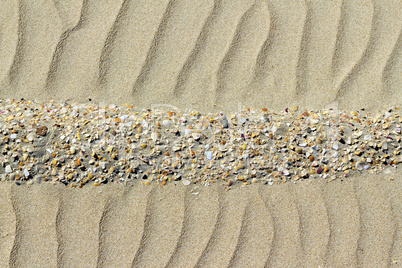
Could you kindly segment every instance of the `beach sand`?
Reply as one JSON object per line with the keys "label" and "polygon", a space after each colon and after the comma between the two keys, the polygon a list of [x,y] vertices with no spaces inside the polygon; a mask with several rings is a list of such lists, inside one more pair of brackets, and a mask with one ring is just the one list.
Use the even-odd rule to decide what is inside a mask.
{"label": "beach sand", "polygon": [[[0,2],[0,98],[49,99],[124,105],[128,103],[138,108],[161,107],[175,107],[206,112],[214,111],[237,112],[240,106],[281,110],[296,105],[303,109],[328,107],[341,110],[365,109],[372,110],[402,105],[402,22],[400,1],[264,1],[260,0],[152,1],[110,0],[106,1],[60,0],[50,1],[8,0]],[[220,184],[185,186],[181,183],[143,185],[139,183],[126,187],[111,184],[74,189],[46,184],[18,185],[8,182],[0,182],[0,267],[293,267],[402,267],[402,175],[399,168],[390,173],[358,175],[329,182],[323,179],[299,181],[295,184],[237,186],[228,191]]]}

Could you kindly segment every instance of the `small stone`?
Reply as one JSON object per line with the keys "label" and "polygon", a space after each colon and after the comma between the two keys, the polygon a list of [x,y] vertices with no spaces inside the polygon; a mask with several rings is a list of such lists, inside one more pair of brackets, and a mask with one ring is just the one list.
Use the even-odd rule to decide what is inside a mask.
{"label": "small stone", "polygon": [[27,135],[27,138],[29,142],[32,142],[34,139],[34,135],[31,133]]}
{"label": "small stone", "polygon": [[313,162],[314,161],[314,157],[315,156],[311,155],[309,157],[310,162]]}
{"label": "small stone", "polygon": [[360,171],[363,170],[363,163],[361,161],[357,161],[355,165],[355,168]]}
{"label": "small stone", "polygon": [[23,161],[26,161],[29,156],[27,153],[24,153],[23,156]]}
{"label": "small stone", "polygon": [[91,174],[89,171],[87,178],[88,176],[88,179],[92,180],[93,178],[92,172]]}
{"label": "small stone", "polygon": [[320,166],[319,166],[317,170],[317,174],[321,174],[322,173],[324,169]]}
{"label": "small stone", "polygon": [[74,147],[71,147],[70,150],[70,154],[75,154],[76,151]]}
{"label": "small stone", "polygon": [[301,147],[297,147],[295,151],[297,152],[295,153],[301,154],[303,151]]}
{"label": "small stone", "polygon": [[110,153],[113,151],[114,147],[110,145],[110,146],[107,147],[107,151]]}
{"label": "small stone", "polygon": [[96,182],[92,185],[95,186],[100,186],[100,183]]}
{"label": "small stone", "polygon": [[381,147],[383,150],[387,150],[388,148],[388,143],[385,141],[384,141],[381,146]]}
{"label": "small stone", "polygon": [[55,158],[52,162],[52,163],[55,167],[58,163],[58,160],[56,159]]}
{"label": "small stone", "polygon": [[45,136],[48,130],[49,129],[45,126],[43,126],[36,129],[36,134],[41,136]]}
{"label": "small stone", "polygon": [[293,106],[289,109],[292,109],[290,110],[294,112],[298,111],[298,108],[300,107],[296,106]]}
{"label": "small stone", "polygon": [[80,158],[76,158],[78,159],[75,159],[75,162],[77,166],[81,166],[82,163],[81,162]]}
{"label": "small stone", "polygon": [[201,135],[198,133],[192,133],[192,138],[193,136],[194,140],[198,141],[200,139]]}
{"label": "small stone", "polygon": [[205,151],[205,153],[204,153],[208,160],[212,160],[213,156],[213,152],[211,151]]}
{"label": "small stone", "polygon": [[324,168],[324,172],[328,172],[329,170],[329,169],[327,165],[325,165]]}
{"label": "small stone", "polygon": [[228,125],[228,121],[226,117],[223,117],[222,122],[221,121],[222,125],[223,128],[228,128],[229,124]]}
{"label": "small stone", "polygon": [[143,143],[142,145],[141,143],[141,146],[143,149],[147,147],[147,144]]}
{"label": "small stone", "polygon": [[233,180],[229,180],[226,184],[226,186],[230,186],[229,187],[233,185]]}
{"label": "small stone", "polygon": [[7,165],[5,169],[6,173],[11,173],[13,171],[10,165]]}

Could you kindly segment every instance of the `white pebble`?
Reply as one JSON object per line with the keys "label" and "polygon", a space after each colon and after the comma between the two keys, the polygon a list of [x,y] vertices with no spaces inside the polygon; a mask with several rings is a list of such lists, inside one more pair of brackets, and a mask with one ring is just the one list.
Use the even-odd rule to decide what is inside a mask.
{"label": "white pebble", "polygon": [[13,171],[10,165],[7,165],[5,169],[5,170],[7,173],[11,173]]}
{"label": "white pebble", "polygon": [[211,151],[205,151],[204,155],[206,156],[208,160],[212,160],[213,152]]}
{"label": "white pebble", "polygon": [[31,133],[27,135],[27,138],[30,142],[33,141],[34,137],[35,136]]}

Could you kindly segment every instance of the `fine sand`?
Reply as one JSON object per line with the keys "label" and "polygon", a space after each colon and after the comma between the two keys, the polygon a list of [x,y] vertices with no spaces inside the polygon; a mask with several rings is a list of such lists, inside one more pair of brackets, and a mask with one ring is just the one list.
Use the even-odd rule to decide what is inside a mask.
{"label": "fine sand", "polygon": [[45,184],[25,187],[6,182],[0,183],[0,247],[0,267],[54,267],[265,267],[400,267],[402,262],[402,192],[401,173],[394,172],[386,175],[369,175],[330,182],[322,179],[270,186],[266,185],[238,186],[227,192],[220,183],[209,186],[191,185],[187,187],[180,183],[163,186],[157,184],[145,185],[138,183],[131,187],[111,185],[75,189]]}
{"label": "fine sand", "polygon": [[[202,112],[215,111],[235,112],[241,106],[275,110],[297,105],[301,108],[376,109],[402,104],[402,2],[398,0],[381,1],[221,0],[190,1],[182,0],[109,0],[105,1],[87,0],[7,0],[0,2],[0,98],[51,99],[98,103],[130,104],[142,108],[173,105],[181,109],[193,108]],[[135,184],[131,187],[107,185],[77,189],[41,184],[19,186],[8,182],[0,182],[0,267],[275,267],[402,267],[402,173],[391,169],[391,173],[374,175],[367,174],[330,182],[323,179],[300,181],[295,184],[238,186],[226,192],[220,183],[211,186],[172,184],[166,186]]]}

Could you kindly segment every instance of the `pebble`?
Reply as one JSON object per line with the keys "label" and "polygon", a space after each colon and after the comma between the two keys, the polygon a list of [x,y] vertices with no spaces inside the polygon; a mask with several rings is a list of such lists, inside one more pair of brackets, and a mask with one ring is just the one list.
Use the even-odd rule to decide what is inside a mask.
{"label": "pebble", "polygon": [[27,135],[27,140],[31,142],[34,140],[34,137],[32,133],[31,133]]}
{"label": "pebble", "polygon": [[10,165],[7,165],[5,169],[6,174],[7,173],[11,173],[13,171]]}
{"label": "pebble", "polygon": [[36,129],[36,134],[41,136],[45,136],[47,134],[48,128],[46,126],[42,126]]}

